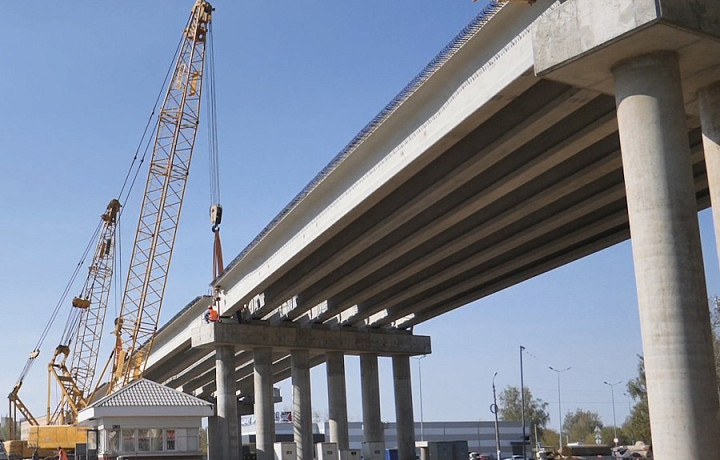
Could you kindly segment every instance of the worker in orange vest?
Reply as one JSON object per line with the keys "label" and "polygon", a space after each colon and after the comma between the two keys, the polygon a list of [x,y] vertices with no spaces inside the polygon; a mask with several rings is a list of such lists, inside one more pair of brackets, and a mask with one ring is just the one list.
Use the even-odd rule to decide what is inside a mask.
{"label": "worker in orange vest", "polygon": [[207,312],[205,314],[205,319],[206,323],[215,322],[219,321],[218,320],[218,313],[217,311],[213,309],[212,305],[209,305],[208,308]]}
{"label": "worker in orange vest", "polygon": [[58,447],[57,458],[59,460],[68,460],[68,457],[66,453],[62,447]]}

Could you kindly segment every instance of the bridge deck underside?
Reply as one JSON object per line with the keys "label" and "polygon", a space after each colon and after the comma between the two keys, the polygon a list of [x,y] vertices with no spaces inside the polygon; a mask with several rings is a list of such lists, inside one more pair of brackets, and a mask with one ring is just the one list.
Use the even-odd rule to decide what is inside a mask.
{"label": "bridge deck underside", "polygon": [[[254,313],[253,319],[378,328],[407,328],[628,238],[629,231],[614,97],[535,78],[534,83],[403,183],[389,183],[394,188],[375,206],[360,215],[315,250],[263,286],[265,306]],[[692,151],[699,209],[709,205],[699,123],[695,117],[688,117],[688,137]],[[293,309],[283,314],[276,307],[294,297]]]}
{"label": "bridge deck underside", "polygon": [[[407,328],[629,238],[628,222],[614,97],[527,76],[508,87],[520,96],[495,100],[491,113],[484,113],[466,135],[402,181],[388,181],[377,204],[353,217],[352,221],[328,234],[313,251],[296,259],[257,288],[265,300],[264,306],[253,313],[253,320],[294,322],[299,326],[374,328]],[[159,365],[147,377],[208,396],[214,389],[214,354],[187,348],[174,355],[193,365],[178,375],[171,375]],[[688,140],[692,154],[699,210],[708,206],[709,200],[698,118],[688,115]],[[236,373],[239,391],[252,392],[252,353],[243,350],[237,354]],[[290,376],[288,354],[275,355],[275,380],[279,381]],[[277,308],[292,299],[293,309],[284,310]],[[311,364],[323,362],[323,355],[312,355]]]}

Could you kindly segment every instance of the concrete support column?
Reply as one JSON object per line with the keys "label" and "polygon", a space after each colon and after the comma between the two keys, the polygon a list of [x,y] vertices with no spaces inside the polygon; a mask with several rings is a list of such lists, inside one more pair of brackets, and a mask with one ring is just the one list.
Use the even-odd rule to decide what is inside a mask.
{"label": "concrete support column", "polygon": [[715,232],[717,254],[720,261],[720,81],[714,84],[699,91],[699,100],[706,168],[709,186]]}
{"label": "concrete support column", "polygon": [[215,425],[218,436],[212,436],[213,441],[219,444],[219,448],[212,450],[219,454],[221,459],[232,458],[238,455],[240,450],[237,410],[237,400],[235,386],[235,351],[233,346],[223,345],[216,347],[215,359],[216,363],[216,418]]}
{"label": "concrete support column", "polygon": [[346,381],[345,375],[344,356],[343,352],[327,352],[326,357],[327,383],[328,391],[329,427],[330,442],[337,443],[339,451],[344,451],[349,449],[349,436],[347,410]]}
{"label": "concrete support column", "polygon": [[297,448],[297,456],[298,460],[313,460],[314,452],[312,425],[311,384],[310,380],[309,359],[309,354],[307,350],[293,350],[291,353],[291,367],[293,394],[293,428],[294,438]]}
{"label": "concrete support column", "polygon": [[223,443],[222,436],[218,427],[218,416],[216,415],[208,417],[208,460],[215,460],[222,459],[223,452],[222,445]]}
{"label": "concrete support column", "polygon": [[654,452],[656,460],[674,460],[680,451],[685,458],[703,458],[709,452],[720,452],[718,397],[714,371],[708,307],[689,149],[685,125],[685,115],[677,56],[669,52],[658,52],[623,61],[614,68],[617,110],[638,296]]}
{"label": "concrete support column", "polygon": [[378,356],[374,354],[365,354],[360,355],[361,377],[362,408],[363,410],[363,430],[364,442],[363,455],[366,460],[382,460],[384,456],[384,428],[381,419],[381,413],[379,387]]}
{"label": "concrete support column", "polygon": [[267,347],[254,349],[254,412],[256,424],[256,444],[257,460],[274,460],[275,426],[273,396],[272,363],[272,349]]}
{"label": "concrete support column", "polygon": [[406,355],[392,357],[393,368],[394,388],[397,433],[398,455],[398,460],[415,460],[416,456],[415,451],[415,438],[411,375],[410,357]]}

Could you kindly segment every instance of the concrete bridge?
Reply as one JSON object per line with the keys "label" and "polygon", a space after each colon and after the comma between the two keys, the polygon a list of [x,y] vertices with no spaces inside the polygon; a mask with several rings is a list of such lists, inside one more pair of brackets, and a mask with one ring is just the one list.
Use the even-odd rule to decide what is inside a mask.
{"label": "concrete bridge", "polygon": [[210,420],[212,458],[236,458],[238,450],[238,400],[255,405],[258,460],[272,459],[274,438],[272,384],[292,375],[295,434],[300,459],[312,459],[311,409],[309,367],[327,362],[331,440],[347,450],[347,419],[343,354],[360,354],[366,460],[376,459],[383,446],[377,369],[379,356],[392,356],[400,459],[415,459],[409,357],[430,352],[430,338],[411,334],[415,325],[544,272],[632,237],[655,457],[664,460],[685,451],[687,458],[720,458],[719,413],[697,215],[719,191],[720,81],[720,3],[713,0],[570,0],[491,4],[307,186],[213,282],[221,291],[223,323],[206,325],[200,318],[212,298],[196,298],[159,331],[145,376],[217,402],[217,415]]}

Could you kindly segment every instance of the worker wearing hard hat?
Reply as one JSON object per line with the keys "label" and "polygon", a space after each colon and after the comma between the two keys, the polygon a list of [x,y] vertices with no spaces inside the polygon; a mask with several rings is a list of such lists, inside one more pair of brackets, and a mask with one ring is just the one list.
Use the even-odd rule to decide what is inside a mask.
{"label": "worker wearing hard hat", "polygon": [[209,305],[207,310],[204,316],[206,323],[215,322],[219,321],[218,320],[218,313],[215,309],[214,310],[212,305]]}

